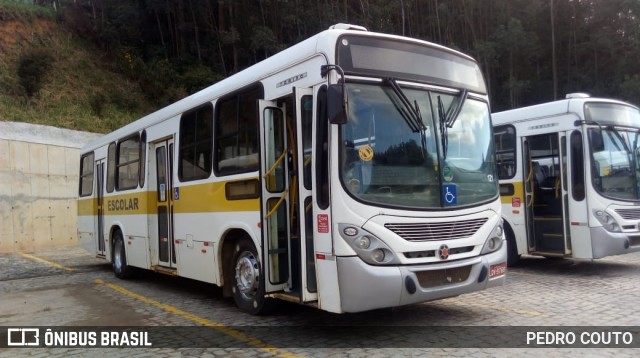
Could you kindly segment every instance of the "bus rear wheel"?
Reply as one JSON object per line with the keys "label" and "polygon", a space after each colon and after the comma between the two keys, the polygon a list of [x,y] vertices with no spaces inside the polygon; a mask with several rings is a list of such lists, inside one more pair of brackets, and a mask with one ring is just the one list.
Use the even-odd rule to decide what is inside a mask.
{"label": "bus rear wheel", "polygon": [[253,315],[266,313],[272,305],[272,301],[265,297],[264,280],[262,276],[261,264],[256,249],[250,240],[245,238],[238,241],[235,245],[231,270],[233,276],[232,285],[232,290],[235,303],[242,310]]}
{"label": "bus rear wheel", "polygon": [[122,234],[119,230],[114,233],[113,240],[114,240],[112,261],[113,269],[115,276],[121,279],[125,279],[130,278],[133,274],[133,267],[127,265],[125,248],[124,241]]}

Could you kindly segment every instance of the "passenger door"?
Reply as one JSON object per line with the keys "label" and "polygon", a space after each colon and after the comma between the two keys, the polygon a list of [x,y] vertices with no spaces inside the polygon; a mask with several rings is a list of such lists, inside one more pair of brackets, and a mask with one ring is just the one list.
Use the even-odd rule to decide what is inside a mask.
{"label": "passenger door", "polygon": [[561,164],[560,136],[557,132],[527,137],[524,139],[525,187],[525,191],[527,200],[526,211],[530,251],[547,256],[564,256],[567,251],[567,229],[565,225],[565,212],[566,192],[563,188]]}
{"label": "passenger door", "polygon": [[105,166],[104,159],[101,159],[95,162],[96,168],[96,188],[97,210],[97,215],[95,223],[96,228],[93,232],[97,233],[95,240],[96,240],[96,254],[104,257],[105,253],[104,219],[104,182],[105,174],[104,170]]}
{"label": "passenger door", "polygon": [[174,209],[173,206],[174,201],[173,164],[174,141],[172,137],[152,144],[150,152],[151,160],[151,165],[149,166],[150,176],[150,188],[155,185],[156,199],[156,214],[149,215],[150,221],[150,232],[156,232],[158,235],[152,235],[150,242],[152,246],[151,250],[157,253],[158,265],[172,269],[176,267],[176,257],[173,224]]}
{"label": "passenger door", "polygon": [[308,302],[317,300],[317,288],[314,247],[312,173],[313,158],[312,151],[314,101],[312,88],[294,88],[296,128],[295,152],[295,169],[298,193],[297,198],[297,226],[299,233],[300,248],[298,254],[300,264],[301,302]]}
{"label": "passenger door", "polygon": [[262,217],[261,222],[262,228],[263,268],[265,280],[265,292],[289,291],[292,285],[291,277],[290,216],[289,192],[290,188],[289,177],[288,139],[285,108],[278,107],[276,103],[271,101],[259,100],[261,151],[261,188],[262,196],[261,209]]}

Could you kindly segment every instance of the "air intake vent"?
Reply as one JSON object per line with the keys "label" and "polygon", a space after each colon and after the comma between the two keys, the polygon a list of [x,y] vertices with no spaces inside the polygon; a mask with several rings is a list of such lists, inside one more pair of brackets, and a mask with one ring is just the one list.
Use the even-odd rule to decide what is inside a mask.
{"label": "air intake vent", "polygon": [[615,212],[620,215],[620,216],[626,220],[640,220],[640,209],[616,209]]}
{"label": "air intake vent", "polygon": [[460,221],[454,221],[434,223],[419,223],[397,224],[389,223],[384,226],[406,240],[411,241],[451,240],[456,239],[460,239],[470,237],[478,231],[487,220],[487,218],[481,218],[479,219]]}

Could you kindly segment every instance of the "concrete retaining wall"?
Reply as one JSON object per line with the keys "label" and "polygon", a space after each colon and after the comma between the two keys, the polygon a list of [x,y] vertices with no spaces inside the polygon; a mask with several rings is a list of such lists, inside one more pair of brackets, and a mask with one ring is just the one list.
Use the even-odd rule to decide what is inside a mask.
{"label": "concrete retaining wall", "polygon": [[42,248],[56,246],[72,246],[77,244],[77,232],[76,228],[79,161],[79,148],[87,142],[96,138],[99,134],[60,129],[54,127],[14,122],[0,122],[0,252],[27,252]]}

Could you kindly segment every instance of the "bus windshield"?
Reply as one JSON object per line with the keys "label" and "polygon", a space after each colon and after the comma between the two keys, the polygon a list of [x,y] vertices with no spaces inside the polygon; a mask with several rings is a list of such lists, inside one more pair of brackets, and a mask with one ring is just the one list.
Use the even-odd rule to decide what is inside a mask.
{"label": "bus windshield", "polygon": [[595,189],[603,195],[611,198],[625,200],[640,200],[640,170],[639,166],[640,156],[640,147],[639,134],[637,130],[621,129],[610,127],[601,129],[597,128],[590,128],[592,167],[592,179]]}
{"label": "bus windshield", "polygon": [[615,199],[624,200],[640,200],[640,170],[639,166],[640,158],[640,112],[637,108],[620,104],[602,103],[586,103],[585,108],[585,115],[586,119],[597,123],[601,126],[589,128],[590,148],[592,171],[592,181],[595,189],[604,196]]}
{"label": "bus windshield", "polygon": [[[373,204],[406,208],[437,208],[454,205],[473,205],[497,197],[498,187],[493,151],[488,103],[459,95],[414,88],[391,89],[391,84],[374,84],[348,83],[347,88],[349,103],[348,121],[341,129],[341,179],[346,190],[357,199]],[[457,196],[454,202],[445,203],[442,196],[444,186],[455,186]],[[448,125],[440,125],[442,107],[446,113],[457,112],[447,118]],[[405,104],[398,100],[398,96],[405,96]],[[442,140],[442,133],[446,133],[446,140]]]}

